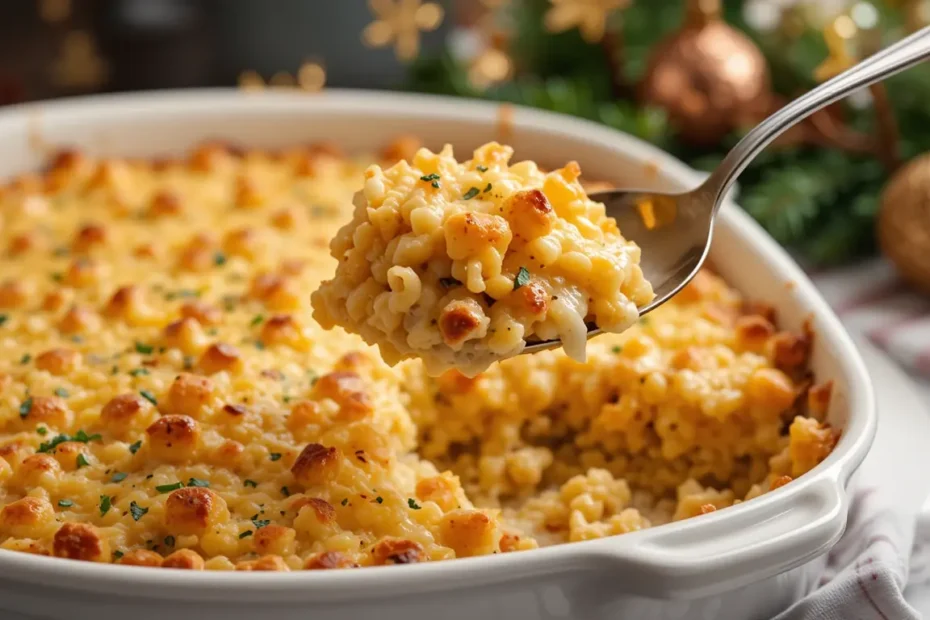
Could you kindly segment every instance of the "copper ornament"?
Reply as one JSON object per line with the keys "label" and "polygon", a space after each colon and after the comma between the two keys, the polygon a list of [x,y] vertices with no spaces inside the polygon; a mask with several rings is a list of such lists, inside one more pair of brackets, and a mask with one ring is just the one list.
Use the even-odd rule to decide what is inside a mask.
{"label": "copper ornament", "polygon": [[651,57],[644,80],[640,86],[641,101],[664,108],[683,141],[698,146],[711,146],[718,143],[727,133],[742,126],[754,124],[763,118],[770,107],[771,87],[768,66],[762,53],[749,38],[720,19],[718,2],[703,0],[691,0],[683,28],[660,43]]}

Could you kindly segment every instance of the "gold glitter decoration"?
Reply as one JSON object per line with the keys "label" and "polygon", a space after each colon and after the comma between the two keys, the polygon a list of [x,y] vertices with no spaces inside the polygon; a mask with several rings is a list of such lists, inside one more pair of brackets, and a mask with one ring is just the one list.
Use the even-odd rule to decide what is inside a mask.
{"label": "gold glitter decoration", "polygon": [[39,0],[38,7],[39,15],[42,20],[48,23],[62,23],[70,17],[72,8],[71,0]]}
{"label": "gold glitter decoration", "polygon": [[238,85],[240,89],[249,92],[255,92],[264,90],[265,86],[265,83],[262,76],[255,71],[249,70],[241,73],[238,79]]}
{"label": "gold glitter decoration", "polygon": [[294,88],[296,85],[296,79],[290,74],[284,71],[279,71],[272,75],[268,83],[270,87],[277,88]]}
{"label": "gold glitter decoration", "polygon": [[326,73],[324,68],[320,63],[312,62],[305,62],[299,69],[297,75],[297,83],[302,90],[309,92],[317,92],[323,89],[326,81]]}
{"label": "gold glitter decoration", "polygon": [[468,71],[468,78],[471,84],[476,88],[483,90],[493,85],[508,80],[513,74],[513,64],[510,58],[504,51],[490,47],[478,55],[472,62]]}
{"label": "gold glitter decoration", "polygon": [[592,43],[596,43],[604,37],[609,16],[616,10],[628,7],[631,0],[550,0],[552,6],[545,15],[545,24],[547,29],[552,32],[560,32],[577,27],[585,40]]}
{"label": "gold glitter decoration", "polygon": [[442,7],[434,2],[422,3],[422,0],[369,0],[369,6],[376,19],[363,30],[362,39],[365,44],[371,47],[384,47],[393,44],[396,56],[401,60],[408,61],[416,57],[420,46],[420,33],[436,30],[442,22],[444,15]]}
{"label": "gold glitter decoration", "polygon": [[65,36],[59,57],[52,66],[52,79],[58,86],[70,88],[97,88],[106,81],[109,72],[109,68],[105,60],[98,54],[95,42],[91,35],[84,31],[72,31]]}

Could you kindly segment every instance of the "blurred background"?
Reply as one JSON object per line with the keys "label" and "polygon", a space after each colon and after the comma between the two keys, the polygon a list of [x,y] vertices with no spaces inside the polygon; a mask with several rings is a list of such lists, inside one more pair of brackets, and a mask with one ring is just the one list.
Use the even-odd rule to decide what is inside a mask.
{"label": "blurred background", "polygon": [[[636,135],[674,153],[698,169],[710,169],[747,128],[783,104],[892,41],[930,23],[930,0],[9,0],[0,2],[0,105],[89,93],[212,86],[238,86],[246,90],[301,89],[309,96],[331,87],[391,88],[481,98],[545,108],[591,119]],[[930,291],[930,159],[922,155],[930,150],[930,69],[923,65],[816,115],[767,151],[740,179],[740,204],[811,269],[855,261],[884,251],[909,283]]]}

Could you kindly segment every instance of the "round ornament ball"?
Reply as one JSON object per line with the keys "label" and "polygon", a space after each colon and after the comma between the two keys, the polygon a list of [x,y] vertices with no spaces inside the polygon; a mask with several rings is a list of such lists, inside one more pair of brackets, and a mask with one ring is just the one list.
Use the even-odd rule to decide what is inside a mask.
{"label": "round ornament ball", "polygon": [[754,124],[763,118],[770,109],[772,92],[768,67],[762,51],[746,36],[720,19],[718,2],[703,0],[693,0],[690,4],[683,28],[658,44],[649,61],[640,92],[642,102],[663,108],[682,140],[696,146],[710,146],[716,144],[729,132],[742,126]]}
{"label": "round ornament ball", "polygon": [[930,292],[930,152],[912,160],[895,173],[883,191],[877,222],[878,241],[882,251],[896,266],[904,278],[923,291]]}

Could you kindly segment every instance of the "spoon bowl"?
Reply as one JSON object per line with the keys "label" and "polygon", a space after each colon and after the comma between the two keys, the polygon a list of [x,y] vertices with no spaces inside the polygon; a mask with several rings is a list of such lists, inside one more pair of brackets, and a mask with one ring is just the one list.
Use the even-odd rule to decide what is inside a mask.
{"label": "spoon bowl", "polygon": [[[854,92],[906,69],[930,57],[930,27],[926,27],[879,52],[786,105],[748,132],[700,186],[689,192],[675,194],[641,190],[614,190],[592,194],[590,198],[604,203],[607,215],[614,218],[623,236],[641,247],[641,266],[645,277],[652,285],[656,297],[638,310],[641,316],[662,305],[688,284],[704,263],[710,249],[714,220],[725,195],[738,176],[764,148],[785,131],[824,107]],[[560,340],[527,342],[524,354],[560,346]],[[602,330],[589,323],[587,337],[597,336]]]}

